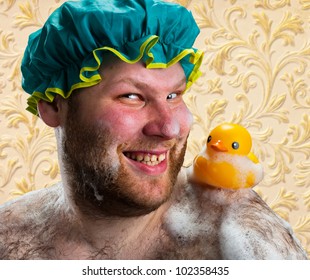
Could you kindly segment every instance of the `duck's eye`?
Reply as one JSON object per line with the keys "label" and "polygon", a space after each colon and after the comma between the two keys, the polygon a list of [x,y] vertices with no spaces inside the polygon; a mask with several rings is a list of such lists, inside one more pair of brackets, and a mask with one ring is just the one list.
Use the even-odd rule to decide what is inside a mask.
{"label": "duck's eye", "polygon": [[208,143],[210,142],[212,138],[211,135],[210,135],[207,140],[207,144]]}
{"label": "duck's eye", "polygon": [[233,142],[232,144],[232,148],[236,150],[237,149],[239,148],[239,143],[237,142]]}

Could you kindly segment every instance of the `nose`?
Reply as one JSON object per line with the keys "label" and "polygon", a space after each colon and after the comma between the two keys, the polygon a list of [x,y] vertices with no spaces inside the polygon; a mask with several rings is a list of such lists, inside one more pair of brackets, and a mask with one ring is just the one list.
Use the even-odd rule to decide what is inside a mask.
{"label": "nose", "polygon": [[171,139],[175,138],[179,136],[181,131],[181,126],[180,121],[177,117],[175,113],[173,113],[173,109],[169,108],[161,108],[157,110],[152,112],[150,119],[144,127],[143,129],[143,133],[148,136],[155,136],[160,137],[166,139]]}

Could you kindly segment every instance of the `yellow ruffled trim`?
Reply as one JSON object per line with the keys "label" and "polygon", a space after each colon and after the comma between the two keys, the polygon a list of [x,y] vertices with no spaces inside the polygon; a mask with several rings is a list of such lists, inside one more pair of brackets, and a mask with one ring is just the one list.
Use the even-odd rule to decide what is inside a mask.
{"label": "yellow ruffled trim", "polygon": [[101,77],[98,73],[94,75],[89,78],[84,76],[83,73],[90,71],[95,71],[99,69],[101,65],[101,62],[96,52],[105,50],[113,53],[126,63],[133,64],[141,60],[141,59],[146,52],[148,58],[146,62],[146,67],[150,69],[163,68],[167,68],[173,65],[178,62],[186,56],[191,54],[190,60],[194,67],[187,81],[186,90],[192,85],[194,81],[198,79],[201,74],[199,70],[202,60],[203,52],[198,50],[196,53],[193,49],[185,49],[179,54],[167,63],[153,63],[154,57],[150,51],[153,46],[159,41],[159,36],[153,35],[148,38],[140,47],[140,53],[135,59],[131,60],[127,59],[123,54],[113,48],[109,47],[103,47],[93,50],[93,56],[97,63],[97,65],[93,67],[88,66],[81,68],[79,76],[83,82],[80,82],[72,85],[70,89],[67,93],[59,88],[47,88],[44,94],[40,92],[34,92],[28,99],[28,105],[27,110],[33,114],[38,115],[37,106],[39,100],[44,100],[48,102],[53,102],[56,93],[64,98],[68,98],[74,90],[81,88],[89,87],[93,86],[97,84],[101,81]]}
{"label": "yellow ruffled trim", "polygon": [[191,56],[191,61],[193,65],[194,63],[194,68],[191,73],[189,77],[186,85],[186,89],[185,91],[190,88],[193,83],[200,77],[202,73],[201,72],[199,69],[201,65],[203,56],[204,55],[203,51],[199,50],[196,50],[198,51]]}

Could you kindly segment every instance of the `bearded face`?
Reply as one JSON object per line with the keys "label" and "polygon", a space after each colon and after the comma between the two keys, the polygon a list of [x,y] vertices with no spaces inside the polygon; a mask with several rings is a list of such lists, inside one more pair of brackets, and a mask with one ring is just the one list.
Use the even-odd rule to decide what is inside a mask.
{"label": "bearded face", "polygon": [[[169,199],[184,159],[191,117],[182,99],[181,94],[185,85],[182,68],[178,65],[165,74],[168,69],[159,69],[149,70],[138,64],[142,71],[146,71],[148,75],[144,75],[142,80],[137,82],[136,71],[125,71],[125,77],[120,76],[120,71],[124,71],[123,65],[115,64],[104,72],[103,80],[99,85],[84,89],[80,92],[73,95],[68,102],[68,112],[63,130],[62,149],[62,160],[64,169],[70,189],[70,195],[81,210],[90,215],[134,216],[148,213],[157,208]],[[167,73],[177,81],[166,86],[160,91],[156,88],[158,79],[168,78]],[[118,71],[117,81],[114,75],[109,78],[109,73]],[[144,81],[148,76],[150,81]],[[154,83],[154,88],[148,89]],[[158,92],[154,93],[155,88]]]}
{"label": "bearded face", "polygon": [[81,126],[77,121],[78,116],[74,116],[75,112],[72,112],[74,117],[69,119],[65,131],[66,138],[63,143],[64,154],[63,159],[65,166],[66,173],[70,175],[70,184],[74,186],[73,195],[77,204],[85,205],[84,209],[89,209],[90,206],[95,207],[101,212],[112,215],[135,215],[148,213],[157,208],[169,198],[183,162],[186,144],[178,151],[176,144],[171,141],[165,143],[165,147],[169,150],[169,158],[164,159],[167,163],[160,162],[170,167],[162,174],[155,176],[135,172],[126,166],[126,159],[122,151],[124,147],[129,150],[145,150],[152,151],[156,144],[151,142],[143,141],[134,144],[130,147],[130,143],[124,143],[114,147],[115,137],[106,129],[98,127]]}

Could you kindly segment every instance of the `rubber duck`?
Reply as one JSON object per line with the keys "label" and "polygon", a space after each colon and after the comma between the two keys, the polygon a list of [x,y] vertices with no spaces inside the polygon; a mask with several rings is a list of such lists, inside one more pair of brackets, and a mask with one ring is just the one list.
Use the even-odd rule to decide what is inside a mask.
{"label": "rubber duck", "polygon": [[235,189],[248,188],[253,187],[261,181],[263,177],[263,169],[256,156],[251,152],[252,140],[250,133],[241,125],[230,123],[225,123],[218,126],[212,130],[207,140],[207,142],[203,150],[194,160],[193,164],[192,177],[194,180],[207,185],[222,188]]}

